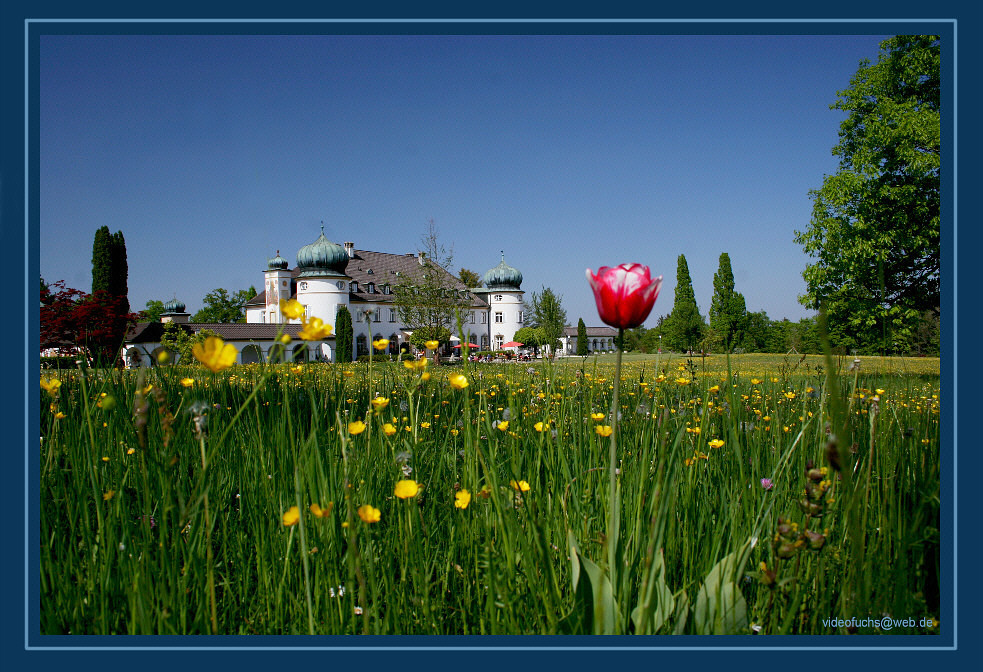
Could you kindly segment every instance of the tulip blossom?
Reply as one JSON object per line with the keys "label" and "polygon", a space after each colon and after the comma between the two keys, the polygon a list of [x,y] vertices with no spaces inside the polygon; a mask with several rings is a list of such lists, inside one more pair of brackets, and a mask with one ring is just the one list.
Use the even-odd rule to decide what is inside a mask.
{"label": "tulip blossom", "polygon": [[661,288],[662,276],[652,280],[648,266],[632,263],[611,267],[600,267],[596,275],[588,268],[585,273],[594,293],[600,318],[608,325],[621,329],[627,329],[640,326],[649,315]]}

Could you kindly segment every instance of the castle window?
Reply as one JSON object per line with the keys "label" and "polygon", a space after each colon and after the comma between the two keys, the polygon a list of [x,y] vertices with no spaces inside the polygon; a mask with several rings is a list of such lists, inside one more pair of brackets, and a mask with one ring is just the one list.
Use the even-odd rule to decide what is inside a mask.
{"label": "castle window", "polygon": [[350,292],[358,293],[359,292],[359,288],[358,283],[357,281],[352,281],[349,286]]}
{"label": "castle window", "polygon": [[503,296],[500,294],[494,296],[494,301],[499,302],[500,302],[503,300]]}
{"label": "castle window", "polygon": [[501,323],[504,321],[503,318],[503,313],[501,312],[496,312],[495,315],[495,322],[497,323]]}
{"label": "castle window", "polygon": [[523,311],[518,311],[518,317],[517,322],[520,324],[524,323],[523,322]]}
{"label": "castle window", "polygon": [[375,284],[371,282],[369,282],[366,289],[367,293],[371,294],[375,293]]}
{"label": "castle window", "polygon": [[389,322],[391,323],[395,323],[396,321],[396,311],[390,307],[389,312]]}

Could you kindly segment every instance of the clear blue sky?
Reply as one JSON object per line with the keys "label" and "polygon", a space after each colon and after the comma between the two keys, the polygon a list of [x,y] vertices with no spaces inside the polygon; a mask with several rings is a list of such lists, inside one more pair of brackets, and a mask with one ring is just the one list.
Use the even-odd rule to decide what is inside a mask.
{"label": "clear blue sky", "polygon": [[700,311],[708,313],[720,252],[728,252],[748,309],[795,320],[810,314],[796,300],[806,289],[800,274],[809,260],[792,238],[808,226],[812,204],[807,194],[838,166],[831,152],[844,113],[829,109],[865,57],[876,62],[883,35],[791,36],[42,36],[40,59],[40,268],[42,277],[89,291],[93,234],[102,224],[125,235],[129,267],[129,299],[133,309],[177,296],[194,314],[208,290],[261,287],[267,259],[278,251],[294,266],[298,249],[318,238],[322,220],[329,239],[372,251],[415,253],[432,217],[443,242],[454,249],[454,271],[462,266],[483,274],[505,256],[523,275],[527,295],[546,286],[561,295],[570,323],[601,324],[583,270],[628,262],[644,263],[666,280],[647,327],[672,308],[678,254],[686,254]]}

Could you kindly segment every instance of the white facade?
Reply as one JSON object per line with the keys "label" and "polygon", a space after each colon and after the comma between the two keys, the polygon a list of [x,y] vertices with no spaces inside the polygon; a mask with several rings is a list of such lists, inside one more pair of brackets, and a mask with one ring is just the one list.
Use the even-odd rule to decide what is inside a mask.
{"label": "white facade", "polygon": [[[294,339],[289,349],[305,361],[333,361],[336,347],[334,334],[320,343],[306,343],[295,338],[302,320],[286,320],[280,310],[280,301],[293,298],[305,307],[305,319],[317,317],[333,328],[339,308],[346,307],[352,315],[353,337],[352,351],[356,357],[367,354],[374,340],[389,340],[388,354],[395,354],[407,346],[410,333],[400,321],[394,302],[393,287],[423,264],[425,257],[419,253],[402,255],[356,250],[350,241],[340,246],[325,239],[323,229],[317,241],[298,250],[296,268],[290,270],[288,261],[278,255],[269,260],[264,275],[264,290],[245,305],[246,325],[198,325],[185,322],[186,329],[195,332],[208,328],[218,333],[228,342],[235,344],[239,351],[238,363],[266,361],[277,354],[276,332],[284,326]],[[480,350],[501,349],[514,340],[515,334],[525,324],[520,272],[506,264],[503,252],[501,264],[485,273],[483,287],[467,288],[461,285],[455,290],[472,298],[471,306],[462,315],[464,336]],[[153,329],[139,328],[134,333],[135,341],[127,343],[127,355],[135,364],[152,365],[161,349]],[[458,343],[457,324],[450,327],[453,345]],[[447,344],[443,354],[455,354],[461,352]]]}

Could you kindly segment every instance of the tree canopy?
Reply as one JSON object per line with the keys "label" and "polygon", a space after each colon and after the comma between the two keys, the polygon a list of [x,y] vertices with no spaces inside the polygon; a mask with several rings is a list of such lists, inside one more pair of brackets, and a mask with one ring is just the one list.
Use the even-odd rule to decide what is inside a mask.
{"label": "tree canopy", "polygon": [[567,325],[566,311],[562,306],[562,297],[555,294],[551,288],[545,287],[539,292],[533,292],[528,307],[528,315],[526,326],[537,328],[541,335],[540,345],[549,347],[551,356],[556,352],[560,345],[560,339]]}
{"label": "tree canopy", "polygon": [[839,129],[839,142],[831,152],[840,159],[837,173],[825,177],[821,188],[809,192],[814,204],[809,229],[796,232],[796,241],[814,261],[803,272],[808,292],[799,299],[807,308],[825,309],[833,336],[860,346],[889,336],[896,341],[909,339],[926,313],[940,315],[940,41],[938,36],[899,35],[882,42],[878,63],[862,61],[849,86],[830,107],[848,114]]}
{"label": "tree canopy", "polygon": [[466,268],[461,268],[458,274],[458,277],[465,286],[471,288],[480,287],[482,283],[482,277],[477,273]]}
{"label": "tree canopy", "polygon": [[[453,251],[445,248],[441,242],[434,221],[430,220],[427,231],[421,241],[423,247],[419,266],[410,273],[401,275],[393,287],[394,297],[393,303],[403,324],[412,332],[411,343],[418,331],[425,340],[437,340],[446,341],[450,334],[449,328],[457,324],[457,312],[469,309],[472,299],[460,281],[449,272],[453,259]],[[447,336],[440,338],[446,330]]]}
{"label": "tree canopy", "polygon": [[225,288],[218,288],[207,293],[203,300],[204,306],[192,316],[191,321],[197,323],[238,323],[245,322],[245,303],[257,294],[254,287],[244,290],[239,290],[231,294]]}
{"label": "tree canopy", "polygon": [[165,309],[165,304],[163,301],[155,300],[148,300],[145,309],[139,312],[139,318],[141,321],[154,322],[160,321],[161,316]]}

